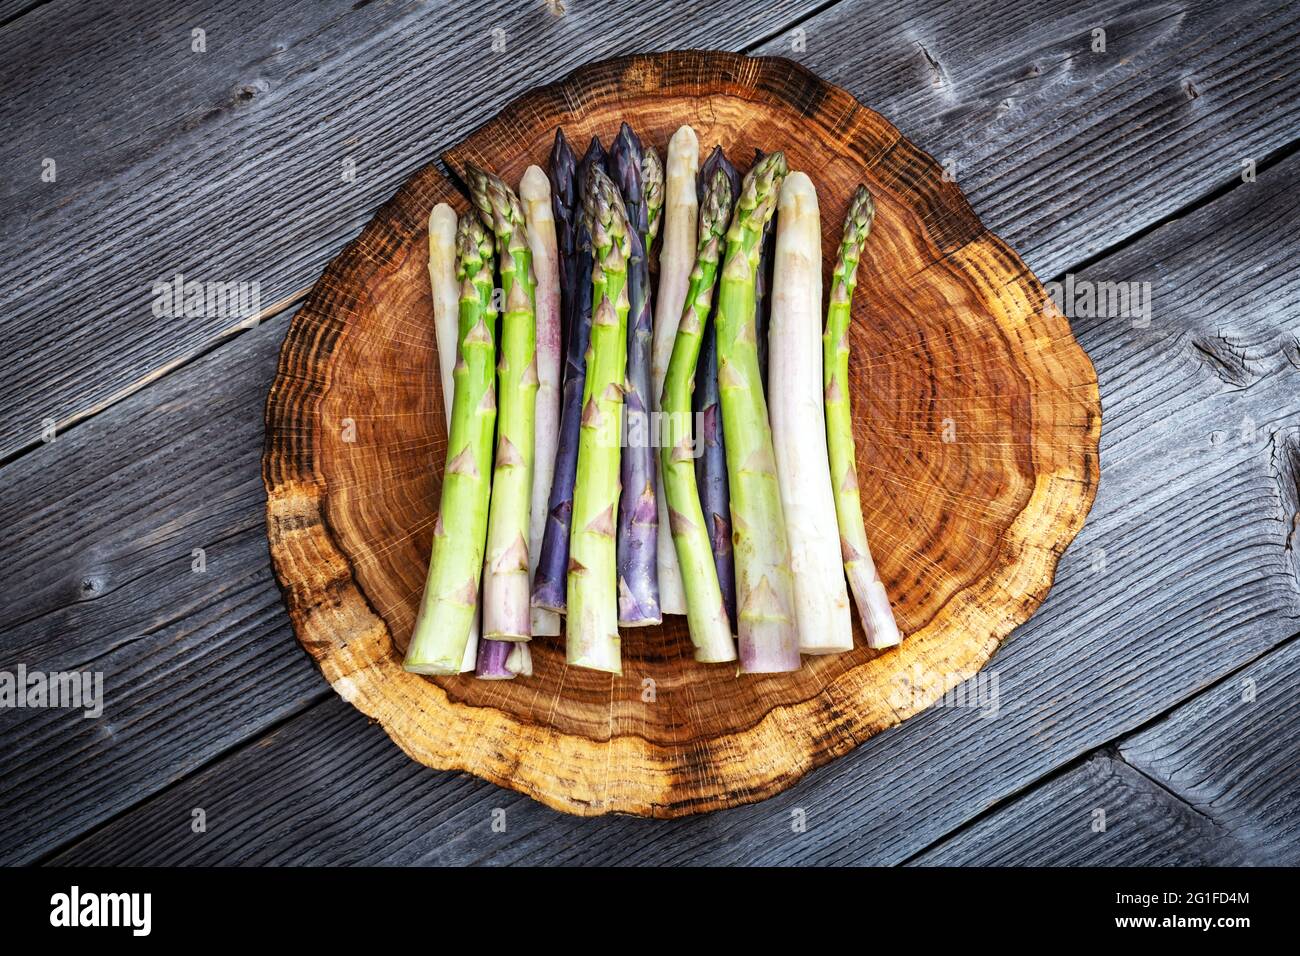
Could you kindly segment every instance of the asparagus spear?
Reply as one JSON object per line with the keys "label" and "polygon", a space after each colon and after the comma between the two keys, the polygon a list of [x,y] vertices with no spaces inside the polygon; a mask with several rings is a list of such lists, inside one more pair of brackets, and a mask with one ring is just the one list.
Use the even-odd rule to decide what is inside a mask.
{"label": "asparagus spear", "polygon": [[514,642],[491,640],[485,640],[479,655],[476,677],[480,679],[493,680],[507,680],[519,676],[532,676],[531,654],[528,642]]}
{"label": "asparagus spear", "polygon": [[[540,557],[556,455],[559,428],[561,359],[560,274],[556,231],[548,179],[541,167],[529,166],[521,180],[520,197],[524,207],[528,238],[536,281],[536,350],[538,385],[535,406],[534,471],[531,499],[529,542],[530,548],[530,574],[535,575]],[[560,633],[559,616],[555,611],[533,607],[531,631],[534,636],[556,636]]]}
{"label": "asparagus spear", "polygon": [[579,263],[577,247],[581,216],[581,207],[578,199],[577,162],[562,129],[557,127],[553,146],[547,167],[547,175],[550,187],[553,216],[556,226],[561,295],[561,387],[567,378],[567,365],[565,360],[577,299],[574,295]]}
{"label": "asparagus spear", "polygon": [[620,492],[620,436],[627,343],[629,228],[619,191],[605,173],[593,165],[584,204],[593,247],[592,299],[593,309],[578,454],[577,479],[574,491],[567,597],[566,651],[568,664],[621,674],[615,535],[615,518]]}
{"label": "asparagus spear", "polygon": [[592,256],[590,231],[579,208],[585,203],[591,168],[604,168],[606,157],[599,140],[594,137],[582,161],[575,170],[572,153],[560,132],[557,138],[551,161],[555,195],[567,197],[570,211],[567,228],[572,230],[575,263],[564,296],[570,306],[565,351],[565,367],[559,440],[541,553],[535,578],[532,599],[533,606],[563,613],[566,609],[566,585],[570,543],[570,531],[586,368],[586,356],[591,334],[591,296]]}
{"label": "asparagus spear", "polygon": [[425,674],[451,674],[460,673],[477,607],[488,519],[493,430],[496,418],[496,398],[493,382],[495,312],[492,306],[494,240],[471,214],[461,219],[457,233],[458,273],[461,283],[459,310],[460,357],[455,366],[452,416],[438,517],[435,523],[433,547],[427,580],[404,665],[408,671]]}
{"label": "asparagus spear", "polygon": [[833,275],[823,342],[823,371],[826,424],[830,471],[834,487],[843,562],[869,647],[886,649],[902,642],[888,597],[869,550],[860,501],[848,382],[849,327],[859,259],[874,217],[874,203],[865,186],[858,186],[845,219],[843,237]]}
{"label": "asparagus spear", "polygon": [[718,304],[719,377],[731,497],[739,618],[740,666],[743,673],[794,671],[800,666],[798,639],[792,610],[793,598],[787,538],[775,468],[773,444],[758,364],[755,301],[755,278],[763,229],[772,215],[787,168],[784,154],[777,151],[758,163],[745,178],[728,233]]}
{"label": "asparagus spear", "polygon": [[811,180],[803,172],[793,172],[783,181],[778,204],[770,332],[770,379],[781,384],[769,405],[778,479],[789,544],[800,652],[810,654],[840,653],[854,648],[848,596],[841,567],[835,509],[824,429],[817,425],[824,419],[821,338],[822,269],[820,216],[816,192]]}
{"label": "asparagus spear", "polygon": [[[768,388],[769,358],[769,331],[772,307],[771,296],[776,239],[775,218],[769,220],[764,229],[755,281],[756,325],[759,369],[765,394]],[[756,165],[765,157],[764,151],[756,148],[754,161]]]}
{"label": "asparagus spear", "polygon": [[[736,621],[736,596],[728,480],[718,381],[715,296],[714,319],[705,326],[697,368],[693,405],[700,427],[701,452],[695,462],[697,483],[713,553],[716,572],[729,620],[734,628]],[[724,221],[729,222],[741,185],[740,177],[719,146],[715,148],[701,168],[699,190],[702,204],[704,188],[720,170],[727,178],[730,188],[728,205],[724,212]]]}
{"label": "asparagus spear", "polygon": [[527,641],[531,634],[529,571],[529,515],[534,454],[535,399],[539,380],[535,352],[535,294],[531,255],[526,236],[524,214],[517,195],[498,177],[470,164],[467,173],[472,199],[484,224],[495,233],[500,251],[500,271],[505,307],[501,331],[501,346],[498,370],[499,422],[489,517],[484,592],[484,636],[496,640]]}
{"label": "asparagus spear", "polygon": [[[439,355],[443,401],[448,433],[450,437],[454,393],[454,370],[459,353],[459,313],[460,283],[457,277],[457,215],[450,205],[440,202],[431,209],[429,224],[429,268],[434,316],[435,334]],[[480,626],[480,613],[477,602],[461,668],[461,673],[473,671],[476,665]]]}
{"label": "asparagus spear", "polygon": [[624,626],[646,626],[660,623],[657,565],[658,514],[654,452],[647,404],[650,400],[652,324],[649,289],[648,251],[649,213],[647,201],[651,194],[662,196],[662,189],[656,183],[643,183],[642,170],[643,151],[639,140],[628,124],[624,123],[610,151],[611,172],[620,190],[628,216],[630,257],[627,266],[627,285],[630,303],[624,409],[626,443],[621,456],[621,493],[617,532],[617,560],[619,576],[619,625]]}
{"label": "asparagus spear", "polygon": [[[663,240],[659,260],[659,282],[656,296],[653,337],[652,396],[657,411],[683,308],[697,244],[698,205],[696,186],[699,147],[695,131],[689,126],[681,126],[670,139],[665,166],[665,190]],[[688,610],[675,548],[669,534],[659,538],[657,553],[660,607],[663,614],[684,614]],[[659,525],[667,527],[668,521],[666,501],[659,501]],[[656,460],[661,483],[663,479],[661,461]]]}
{"label": "asparagus spear", "polygon": [[732,205],[731,185],[725,172],[718,169],[701,202],[698,249],[667,373],[661,403],[668,435],[660,453],[671,532],[679,560],[686,594],[688,625],[697,660],[705,663],[736,660],[735,643],[713,560],[713,552],[697,488],[693,462],[691,394],[702,337],[712,303],[721,242]]}

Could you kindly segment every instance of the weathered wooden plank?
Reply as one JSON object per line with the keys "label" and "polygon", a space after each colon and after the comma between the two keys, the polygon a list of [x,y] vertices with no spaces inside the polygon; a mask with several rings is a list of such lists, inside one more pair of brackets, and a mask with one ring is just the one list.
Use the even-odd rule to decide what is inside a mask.
{"label": "weathered wooden plank", "polygon": [[1300,863],[1300,740],[1294,730],[1300,721],[1300,643],[1293,640],[1121,743],[1120,755],[1186,801],[1248,848],[1255,863],[1294,866]]}
{"label": "weathered wooden plank", "polygon": [[268,565],[260,472],[263,406],[287,322],[283,316],[40,448],[0,471],[0,520],[7,531],[0,601],[7,615],[0,633],[0,669],[8,673],[82,670],[103,675],[103,716],[87,720],[81,710],[0,708],[0,863],[29,861],[195,769],[236,741],[248,738],[328,693],[310,659],[297,648]]}
{"label": "weathered wooden plank", "polygon": [[0,0],[0,25],[5,25],[32,11],[41,4],[44,0]]}
{"label": "weathered wooden plank", "polygon": [[[248,749],[123,816],[82,842],[66,859],[145,862],[204,860],[399,862],[805,862],[884,863],[905,861],[1036,780],[1134,729],[1291,636],[1300,620],[1300,589],[1294,552],[1286,550],[1296,503],[1292,468],[1274,455],[1268,434],[1291,426],[1300,410],[1295,342],[1300,329],[1300,282],[1291,269],[1300,241],[1287,227],[1300,205],[1300,157],[1293,157],[1193,214],[1162,227],[1078,277],[1154,282],[1151,322],[1077,316],[1073,325],[1098,366],[1107,418],[1102,441],[1102,479],[1090,522],[1060,564],[1056,586],[1038,614],[1006,643],[984,674],[997,677],[997,708],[939,707],[875,738],[768,802],[668,824],[626,819],[576,820],[490,786],[416,768],[374,729],[333,699],[297,718],[266,745],[270,756]],[[220,779],[227,807],[240,808],[237,834],[209,831],[201,848],[144,845],[139,836],[175,825],[180,810]],[[271,766],[287,781],[307,781],[289,800],[283,783],[264,783]],[[507,834],[491,833],[490,809],[507,809]],[[401,814],[372,812],[375,806],[403,808]],[[303,840],[324,826],[329,838]]]}
{"label": "weathered wooden plank", "polygon": [[992,813],[911,862],[917,865],[1122,866],[1177,866],[1244,865],[1251,857],[1237,841],[1213,822],[1120,760],[1102,752]]}
{"label": "weathered wooden plank", "polygon": [[[619,51],[636,35],[639,49],[689,45],[745,46],[812,6],[792,2],[781,6],[674,14],[661,4],[570,11],[557,21],[543,9],[451,5],[445,15],[426,17],[418,4],[270,6],[258,11],[178,7],[163,20],[122,7],[42,8],[0,36],[0,62],[14,64],[4,86],[21,91],[0,109],[0,126],[17,132],[6,162],[12,245],[29,253],[0,266],[17,347],[0,367],[15,396],[0,412],[0,455],[35,441],[45,419],[70,420],[235,324],[230,315],[178,322],[150,315],[153,281],[181,274],[201,280],[259,282],[263,306],[307,286],[331,253],[410,170],[542,73],[553,75],[584,59]],[[1130,232],[1234,174],[1244,156],[1261,157],[1292,137],[1295,98],[1280,94],[1294,78],[1295,60],[1282,54],[1297,41],[1295,7],[1259,4],[1244,10],[1203,2],[1180,12],[1163,5],[1103,7],[1083,14],[1060,3],[1029,23],[1009,0],[964,7],[923,29],[924,12],[911,0],[864,13],[860,4],[838,4],[805,25],[803,52],[782,36],[765,51],[793,55],[853,89],[954,167],[983,217],[1024,251],[1031,266],[1047,274]],[[487,26],[505,31],[508,54],[492,55],[494,86],[466,82],[466,45],[439,40]],[[1110,26],[1107,54],[1091,53],[1091,24],[1101,18]],[[92,64],[100,99],[71,99]],[[41,160],[62,159],[60,183],[40,183]],[[198,21],[214,41],[199,55],[186,42]],[[136,335],[117,341],[122,315],[131,315]],[[155,202],[139,205],[137,182],[147,182]],[[241,40],[236,48],[224,41],[237,15]],[[76,323],[47,323],[49,314],[77,315]],[[344,161],[355,162],[355,181],[343,180]],[[44,24],[55,12],[63,19],[57,31]],[[79,42],[92,29],[100,43]],[[368,56],[354,55],[359,36]],[[44,109],[53,96],[64,109]]]}
{"label": "weathered wooden plank", "polygon": [[[689,46],[742,47],[756,42],[815,7],[813,0],[735,3],[716,0],[687,7],[618,0],[597,6],[573,4],[558,18],[542,3],[487,2],[358,4],[343,0],[306,4],[185,2],[158,12],[154,4],[51,4],[0,33],[0,128],[7,140],[0,166],[0,228],[8,248],[24,252],[0,260],[0,310],[9,347],[0,358],[0,457],[38,441],[44,420],[65,421],[119,393],[169,361],[192,353],[239,323],[239,314],[215,309],[182,318],[153,314],[155,281],[256,282],[262,308],[309,287],[327,262],[410,173],[522,90],[588,60],[621,52]],[[43,182],[44,159],[54,159],[57,179]],[[194,29],[204,29],[205,52],[193,52]]]}
{"label": "weathered wooden plank", "polygon": [[[985,224],[1010,242],[1040,276],[1047,279],[1238,176],[1246,159],[1258,160],[1295,139],[1300,122],[1300,104],[1291,93],[1300,70],[1300,8],[1282,1],[1228,6],[1215,1],[1111,0],[1083,5],[1066,0],[1035,3],[1031,16],[1023,4],[986,0],[950,5],[844,0],[794,31],[773,39],[760,52],[791,56],[892,119],[902,132],[950,167]],[[1104,52],[1095,51],[1095,29],[1104,29]]]}

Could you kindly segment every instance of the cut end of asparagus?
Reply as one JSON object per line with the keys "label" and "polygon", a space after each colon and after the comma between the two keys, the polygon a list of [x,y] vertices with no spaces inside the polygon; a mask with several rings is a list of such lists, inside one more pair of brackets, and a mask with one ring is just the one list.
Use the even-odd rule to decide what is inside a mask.
{"label": "cut end of asparagus", "polygon": [[897,625],[887,593],[881,581],[877,578],[868,582],[860,582],[852,589],[855,596],[868,647],[875,649],[886,649],[901,644],[902,636]]}
{"label": "cut end of asparagus", "polygon": [[531,630],[533,637],[552,637],[557,636],[561,633],[560,616],[554,609],[547,609],[539,607],[534,600],[532,612],[532,621]]}
{"label": "cut end of asparagus", "polygon": [[506,661],[506,666],[509,671],[516,676],[532,677],[533,671],[531,652],[528,643],[514,644]]}
{"label": "cut end of asparagus", "polygon": [[409,659],[403,662],[403,669],[408,672],[426,676],[449,676],[461,673],[461,663],[459,659],[453,663],[445,661],[413,661]]}
{"label": "cut end of asparagus", "polygon": [[599,671],[618,675],[622,675],[620,641],[616,635],[607,638],[603,643],[604,647],[594,647],[585,652],[569,652],[566,656],[566,663],[570,666]]}
{"label": "cut end of asparagus", "polygon": [[781,673],[797,671],[802,664],[791,624],[787,621],[769,620],[745,621],[742,616],[740,642],[740,673],[747,674]]}
{"label": "cut end of asparagus", "polygon": [[475,676],[482,680],[499,680],[514,679],[515,673],[507,668],[506,662],[514,645],[496,640],[482,640],[480,644]]}

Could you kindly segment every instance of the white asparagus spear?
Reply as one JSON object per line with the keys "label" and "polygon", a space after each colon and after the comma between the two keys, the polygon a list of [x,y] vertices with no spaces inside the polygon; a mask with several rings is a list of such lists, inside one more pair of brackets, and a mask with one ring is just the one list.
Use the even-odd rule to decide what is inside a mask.
{"label": "white asparagus spear", "polygon": [[528,642],[517,642],[512,645],[506,661],[506,669],[517,676],[532,677],[533,671],[531,653]]}
{"label": "white asparagus spear", "polygon": [[[663,210],[662,244],[659,256],[659,282],[656,296],[652,348],[652,411],[659,413],[663,386],[672,353],[696,252],[698,222],[697,178],[699,161],[699,144],[694,130],[687,124],[678,129],[669,142],[665,164],[665,202]],[[670,527],[666,497],[661,494],[658,499],[660,533],[657,544],[657,569],[661,613],[684,615],[687,609],[684,587],[672,535],[663,532]],[[662,464],[656,454],[657,487],[664,487]]]}
{"label": "white asparagus spear", "polygon": [[[458,222],[456,212],[448,205],[440,202],[431,209],[429,221],[429,271],[434,312],[435,335],[439,354],[443,401],[450,434],[454,387],[453,372],[459,350],[458,337],[460,284],[456,276],[456,252],[455,239]],[[477,659],[477,648],[480,629],[480,615],[476,608],[461,667],[462,673],[475,671]]]}
{"label": "white asparagus spear", "polygon": [[[530,588],[537,569],[544,533],[559,433],[561,354],[559,265],[549,180],[545,172],[536,165],[529,165],[520,182],[520,199],[525,211],[527,236],[536,280],[536,362],[539,382],[535,410],[535,458],[530,517]],[[533,636],[558,636],[560,632],[559,614],[534,606],[531,611]]]}
{"label": "white asparagus spear", "polygon": [[791,555],[795,609],[801,653],[811,654],[837,653],[853,649],[851,613],[840,553],[838,526],[825,435],[822,368],[822,273],[820,220],[816,191],[808,176],[794,171],[784,181],[779,196],[769,343],[769,409],[779,485]]}

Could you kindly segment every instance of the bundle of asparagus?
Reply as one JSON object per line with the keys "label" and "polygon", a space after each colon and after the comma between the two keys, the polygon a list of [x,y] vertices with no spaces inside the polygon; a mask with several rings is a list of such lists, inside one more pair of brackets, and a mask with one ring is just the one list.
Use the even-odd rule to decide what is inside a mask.
{"label": "bundle of asparagus", "polygon": [[[429,269],[449,438],[429,572],[405,665],[413,672],[504,679],[531,674],[530,637],[558,635],[563,613],[568,664],[620,674],[620,627],[658,623],[664,613],[685,613],[697,661],[738,661],[742,674],[797,670],[801,654],[837,653],[853,649],[846,576],[870,647],[885,648],[902,639],[869,550],[859,497],[847,378],[848,334],[858,263],[875,213],[870,194],[859,186],[846,219],[822,332],[820,217],[815,186],[805,173],[789,172],[783,152],[759,152],[744,181],[717,146],[697,174],[699,145],[691,127],[680,127],[669,143],[666,165],[623,123],[608,157],[595,137],[580,163],[558,129],[548,168],[528,167],[516,193],[496,175],[471,165],[467,171],[474,211],[460,219],[444,204],[430,215]],[[648,262],[661,218],[665,234],[654,306]],[[498,355],[493,265],[499,267],[504,304]]]}

